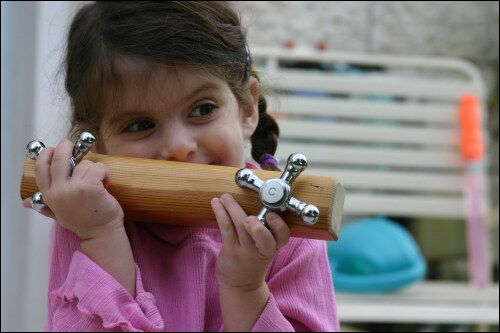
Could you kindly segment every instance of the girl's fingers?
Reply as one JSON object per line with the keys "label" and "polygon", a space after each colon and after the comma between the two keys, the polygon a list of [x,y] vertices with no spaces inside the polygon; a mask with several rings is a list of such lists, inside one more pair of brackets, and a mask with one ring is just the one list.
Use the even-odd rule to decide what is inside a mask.
{"label": "girl's fingers", "polygon": [[277,250],[277,245],[276,241],[270,231],[263,225],[260,222],[255,216],[249,216],[245,224],[245,228],[248,233],[252,238],[254,242],[258,252],[262,259],[267,259],[272,258],[275,254]]}
{"label": "girl's fingers", "polygon": [[83,160],[79,163],[78,163],[73,172],[71,179],[74,180],[82,180],[86,175],[88,171],[91,167],[93,164],[93,162],[87,160]]}
{"label": "girl's fingers", "polygon": [[50,188],[51,182],[51,175],[50,168],[52,157],[54,152],[54,148],[50,147],[43,149],[37,158],[35,165],[36,182],[40,192],[45,192]]}
{"label": "girl's fingers", "polygon": [[[53,213],[47,205],[44,205],[41,212],[37,212],[49,218],[55,219],[55,215]],[[32,205],[32,200],[31,198],[27,198],[23,200],[23,207],[28,208],[32,208],[31,203]]]}
{"label": "girl's fingers", "polygon": [[50,168],[51,180],[53,185],[61,184],[69,180],[70,170],[70,159],[72,155],[74,145],[75,144],[68,140],[62,140],[57,146],[53,154],[51,163]]}
{"label": "girl's fingers", "polygon": [[229,216],[225,209],[220,202],[219,198],[213,198],[211,202],[212,209],[214,213],[221,232],[222,238],[223,243],[230,246],[239,245],[238,240],[237,234],[230,217]]}
{"label": "girl's fingers", "polygon": [[267,224],[271,229],[277,244],[277,248],[278,250],[288,243],[290,235],[290,231],[288,226],[281,217],[277,214],[272,212],[267,215]]}
{"label": "girl's fingers", "polygon": [[91,163],[91,164],[88,169],[84,176],[84,178],[90,181],[94,181],[101,182],[105,183],[105,181],[107,178],[107,170],[103,163],[98,162],[96,163]]}
{"label": "girl's fingers", "polygon": [[240,244],[246,247],[253,246],[253,242],[252,237],[250,237],[245,229],[244,224],[248,216],[245,212],[241,207],[231,195],[226,193],[221,196],[220,201],[228,213],[232,222],[235,226]]}

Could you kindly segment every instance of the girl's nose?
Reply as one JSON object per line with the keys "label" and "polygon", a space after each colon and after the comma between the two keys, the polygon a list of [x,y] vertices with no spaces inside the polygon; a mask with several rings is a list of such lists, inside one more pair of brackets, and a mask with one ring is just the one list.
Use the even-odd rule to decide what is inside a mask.
{"label": "girl's nose", "polygon": [[190,135],[189,131],[179,129],[168,135],[163,136],[162,141],[163,148],[162,151],[162,159],[172,161],[185,162],[189,162],[194,156],[198,146],[196,141],[194,137]]}

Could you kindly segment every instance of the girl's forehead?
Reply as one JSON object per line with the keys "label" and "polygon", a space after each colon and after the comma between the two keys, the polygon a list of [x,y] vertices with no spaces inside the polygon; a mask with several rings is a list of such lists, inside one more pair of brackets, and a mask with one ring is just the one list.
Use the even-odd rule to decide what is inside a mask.
{"label": "girl's forehead", "polygon": [[119,71],[122,75],[118,78],[121,94],[120,92],[121,104],[128,108],[146,104],[157,104],[162,102],[178,104],[184,101],[201,90],[206,89],[225,91],[229,89],[227,83],[222,79],[201,68],[195,68],[184,66],[169,66],[161,64],[156,64],[136,62],[129,63]]}

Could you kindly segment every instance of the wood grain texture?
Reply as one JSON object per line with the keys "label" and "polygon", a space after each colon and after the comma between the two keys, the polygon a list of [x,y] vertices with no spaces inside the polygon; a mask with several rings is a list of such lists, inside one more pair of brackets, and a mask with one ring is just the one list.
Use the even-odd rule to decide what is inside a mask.
{"label": "wood grain texture", "polygon": [[[239,168],[165,161],[139,158],[112,156],[89,153],[84,159],[102,163],[106,166],[109,176],[108,190],[119,202],[129,220],[188,226],[198,226],[218,228],[210,203],[212,198],[219,197],[224,193],[231,193],[248,215],[256,215],[262,206],[257,192],[239,187],[235,182],[235,175]],[[289,225],[292,237],[332,240],[337,240],[340,227],[344,198],[344,188],[335,178],[307,174],[307,170],[297,178],[292,187],[292,195],[300,200],[318,207],[320,214],[319,220],[315,225],[309,226],[303,224],[300,219],[291,212],[286,211],[281,215]],[[26,158],[20,187],[22,199],[29,197],[38,190],[35,175],[35,161]],[[251,170],[264,181],[271,178],[279,178],[280,172],[257,170]]]}

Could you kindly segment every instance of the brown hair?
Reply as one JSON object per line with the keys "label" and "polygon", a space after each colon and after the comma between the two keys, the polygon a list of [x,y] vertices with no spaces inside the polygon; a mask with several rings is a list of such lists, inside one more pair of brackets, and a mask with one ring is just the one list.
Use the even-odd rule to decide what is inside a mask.
{"label": "brown hair", "polygon": [[[118,1],[97,1],[83,6],[76,14],[70,27],[64,66],[66,71],[65,87],[70,97],[72,110],[70,136],[74,137],[78,131],[85,129],[100,134],[99,126],[104,107],[120,103],[119,95],[123,88],[124,64],[122,60],[126,58],[138,59],[149,63],[170,66],[187,66],[203,68],[225,80],[241,106],[249,102],[245,88],[251,74],[259,79],[252,69],[252,60],[248,51],[245,33],[240,23],[240,18],[227,2],[211,1],[146,1],[140,2]],[[251,138],[252,156],[257,162],[264,153],[275,154],[279,130],[275,121],[266,111],[266,99],[261,95],[258,102],[259,120],[257,128]],[[269,165],[262,168],[277,169]]]}

